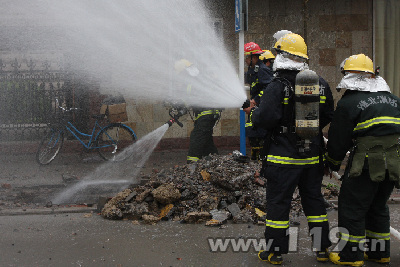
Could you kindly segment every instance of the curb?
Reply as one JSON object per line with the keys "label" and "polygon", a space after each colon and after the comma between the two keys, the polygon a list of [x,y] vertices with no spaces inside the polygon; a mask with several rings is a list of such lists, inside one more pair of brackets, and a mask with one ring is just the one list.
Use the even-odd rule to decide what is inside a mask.
{"label": "curb", "polygon": [[[90,206],[82,205],[81,206],[59,207],[42,208],[34,209],[27,209],[23,208],[15,209],[10,209],[0,210],[0,216],[10,216],[31,215],[51,215],[55,214],[78,213],[98,213],[99,211],[97,205]],[[392,198],[388,200],[387,204],[400,204],[400,198]],[[337,200],[327,200],[327,202],[332,204],[337,205]]]}
{"label": "curb", "polygon": [[76,207],[59,207],[53,208],[55,207],[48,208],[28,209],[22,208],[16,209],[12,209],[0,210],[0,216],[10,216],[31,215],[50,215],[55,214],[76,213],[96,213],[97,211],[97,206],[90,207],[86,206],[82,207],[78,207],[74,206]]}

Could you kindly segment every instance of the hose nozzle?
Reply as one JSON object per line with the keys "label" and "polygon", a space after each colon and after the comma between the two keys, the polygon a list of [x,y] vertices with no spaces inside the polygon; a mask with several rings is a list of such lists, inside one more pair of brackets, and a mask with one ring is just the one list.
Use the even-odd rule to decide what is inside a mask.
{"label": "hose nozzle", "polygon": [[165,123],[169,125],[170,128],[174,123],[175,123],[179,125],[181,127],[183,127],[183,125],[178,119],[178,118],[171,117],[171,119]]}
{"label": "hose nozzle", "polygon": [[243,103],[242,108],[243,109],[250,107],[250,100],[248,99]]}
{"label": "hose nozzle", "polygon": [[187,108],[179,106],[174,106],[169,110],[169,114],[171,118],[167,123],[169,126],[170,128],[174,122],[175,123],[179,125],[181,127],[183,127],[183,125],[179,120],[179,118],[187,113]]}

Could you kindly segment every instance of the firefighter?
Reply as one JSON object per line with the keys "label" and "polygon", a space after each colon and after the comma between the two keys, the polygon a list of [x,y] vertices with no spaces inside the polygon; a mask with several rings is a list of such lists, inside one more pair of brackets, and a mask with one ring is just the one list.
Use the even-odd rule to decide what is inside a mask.
{"label": "firefighter", "polygon": [[[246,58],[246,63],[248,66],[248,70],[245,77],[247,82],[250,86],[250,101],[256,104],[258,98],[258,103],[263,88],[272,80],[273,74],[272,70],[270,66],[270,62],[273,56],[271,52],[272,57],[269,55],[267,56],[269,60],[268,66],[264,64],[260,57],[265,51],[261,50],[258,44],[252,42],[245,44],[244,51]],[[248,138],[251,148],[251,160],[258,160],[260,155],[260,151],[263,146],[263,142],[266,135],[266,131],[261,128],[253,128],[251,121],[249,116],[248,120],[245,126],[246,128],[246,135]]]}
{"label": "firefighter", "polygon": [[187,158],[187,162],[190,163],[196,162],[196,161],[205,156],[212,154],[218,154],[218,150],[214,143],[213,138],[213,129],[220,117],[221,110],[217,109],[203,108],[193,108],[194,118],[194,128],[190,135],[190,143],[189,150]]}
{"label": "firefighter", "polygon": [[298,186],[303,208],[308,221],[308,225],[313,238],[313,247],[318,261],[329,261],[328,249],[331,244],[329,237],[329,225],[323,197],[321,193],[321,186],[323,174],[323,144],[322,129],[330,122],[333,115],[333,98],[329,86],[323,79],[319,78],[320,93],[319,100],[319,127],[315,137],[311,140],[310,151],[302,152],[298,144],[300,140],[295,132],[294,111],[294,92],[296,75],[301,71],[308,68],[307,46],[301,36],[293,33],[289,33],[281,37],[274,45],[274,49],[277,53],[273,67],[275,74],[274,78],[264,91],[258,108],[254,107],[251,112],[252,122],[255,126],[264,128],[268,130],[268,135],[264,144],[265,157],[263,164],[262,172],[267,181],[267,197],[265,238],[267,244],[271,244],[268,250],[259,252],[258,256],[261,260],[276,264],[282,264],[283,260],[282,255],[288,253],[289,230],[289,214],[293,192]]}
{"label": "firefighter", "polygon": [[[187,159],[187,163],[193,163],[205,156],[212,154],[218,154],[218,150],[214,143],[213,136],[213,129],[220,117],[221,110],[204,107],[192,107],[193,115],[194,127],[190,135],[190,144]],[[191,87],[196,84],[193,80],[201,79],[201,73],[195,65],[186,59],[181,59],[175,63],[175,69],[179,75],[184,75],[184,78],[180,80],[185,82],[187,92],[190,96],[190,91],[194,90],[196,89]]]}
{"label": "firefighter", "polygon": [[265,88],[273,78],[273,70],[272,68],[275,57],[270,50],[263,50],[264,53],[259,56],[259,58],[263,63],[266,66],[265,71],[268,75],[264,75],[269,78],[267,80],[266,78],[264,84],[262,84],[263,87],[258,95],[254,96],[255,105],[257,105],[258,106],[260,102],[260,99],[263,93],[263,88]]}
{"label": "firefighter", "polygon": [[[390,89],[384,79],[375,75],[372,60],[363,54],[350,56],[344,63],[343,70],[345,75],[336,88],[346,90],[338,104],[329,131],[329,140],[327,146],[327,159],[331,170],[338,171],[342,161],[350,149],[350,154],[341,185],[338,206],[338,223],[340,231],[340,239],[345,244],[339,253],[331,253],[330,258],[332,262],[339,265],[362,266],[365,260],[383,263],[390,263],[390,231],[389,212],[387,201],[394,187],[399,185],[399,170],[400,160],[398,156],[400,131],[400,99],[391,93]],[[365,244],[367,248],[364,255],[364,248]]]}

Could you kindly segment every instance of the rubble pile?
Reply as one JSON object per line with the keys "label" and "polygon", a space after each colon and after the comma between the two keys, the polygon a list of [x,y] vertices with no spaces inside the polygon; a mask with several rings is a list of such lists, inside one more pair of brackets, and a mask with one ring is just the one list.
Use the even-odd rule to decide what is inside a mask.
{"label": "rubble pile", "polygon": [[[259,175],[260,163],[241,159],[234,155],[211,155],[200,160],[195,164],[176,166],[170,169],[153,170],[153,174],[141,177],[142,181],[147,181],[141,185],[133,185],[118,194],[107,202],[101,212],[102,217],[109,219],[120,219],[141,220],[145,223],[154,224],[161,220],[170,220],[191,223],[206,223],[206,225],[219,225],[224,223],[229,219],[236,223],[247,223],[251,222],[263,224],[265,220],[266,192],[265,188],[266,180]],[[292,214],[298,214],[301,210],[300,200],[297,196],[292,205]]]}

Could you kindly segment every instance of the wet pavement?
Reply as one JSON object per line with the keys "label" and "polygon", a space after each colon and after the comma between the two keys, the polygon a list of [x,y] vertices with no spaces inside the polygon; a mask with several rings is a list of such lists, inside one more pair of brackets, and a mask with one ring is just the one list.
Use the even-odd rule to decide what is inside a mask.
{"label": "wet pavement", "polygon": [[[0,222],[2,234],[0,245],[0,252],[1,266],[266,266],[257,257],[254,246],[244,247],[238,252],[234,252],[232,240],[229,246],[225,248],[226,252],[212,252],[214,246],[210,246],[209,238],[231,238],[248,242],[249,238],[262,238],[264,227],[251,224],[227,224],[222,227],[207,227],[203,225],[187,224],[180,224],[176,222],[162,222],[155,225],[137,225],[128,220],[122,221],[105,220],[95,213],[86,213],[60,213],[48,215],[32,215],[0,216]],[[315,261],[314,255],[310,248],[310,240],[307,235],[306,218],[302,215],[298,229],[298,238],[294,232],[291,245],[296,251],[284,256],[284,266],[334,266],[330,263],[319,263]],[[400,241],[392,238],[391,266],[400,266]],[[392,220],[392,226],[399,228],[400,222],[398,215],[399,205],[391,205],[392,213],[397,214]],[[327,214],[333,228],[337,223],[337,212],[333,211]],[[378,266],[378,264],[368,262],[364,266]]]}
{"label": "wet pavement", "polygon": [[[181,224],[177,222],[161,222],[155,225],[139,225],[129,220],[107,220],[97,214],[96,203],[85,205],[72,205],[57,206],[48,204],[48,195],[64,188],[75,179],[81,179],[92,172],[104,162],[94,154],[62,154],[48,166],[40,166],[36,164],[33,154],[22,155],[1,155],[2,168],[0,178],[0,224],[2,235],[0,246],[0,266],[214,266],[264,266],[268,264],[257,259],[256,251],[259,239],[263,237],[264,227],[252,224],[233,224],[229,222],[221,227],[207,227],[203,224]],[[300,225],[292,227],[291,246],[294,251],[284,256],[284,266],[333,266],[333,263],[316,263],[314,255],[310,248],[311,243],[307,233],[306,217],[300,216]],[[186,151],[154,152],[143,169],[143,173],[151,172],[158,168],[165,168],[186,163]],[[392,237],[391,252],[391,266],[400,266],[400,241]],[[395,200],[394,204],[390,204],[392,227],[400,230],[400,207]],[[331,210],[328,214],[330,224],[333,229],[337,224],[337,210]],[[212,252],[217,238],[225,238],[220,242],[229,242],[227,247],[219,247],[222,251]],[[239,253],[234,248],[238,242],[249,242],[250,247],[243,246]],[[364,266],[383,266],[368,262]]]}
{"label": "wet pavement", "polygon": [[[49,165],[39,165],[35,159],[35,154],[30,153],[22,154],[4,154],[0,155],[1,168],[0,175],[0,214],[3,210],[18,208],[25,209],[40,208],[47,205],[51,202],[53,196],[60,192],[64,191],[93,173],[107,162],[100,158],[97,153],[65,153],[61,152]],[[141,175],[164,168],[169,168],[175,165],[181,165],[186,163],[186,151],[160,151],[153,152],[141,171]],[[79,203],[65,203],[68,204],[97,204],[99,196],[112,197],[115,192],[109,193],[94,192],[93,196],[86,195]],[[136,182],[133,178],[131,182]]]}

